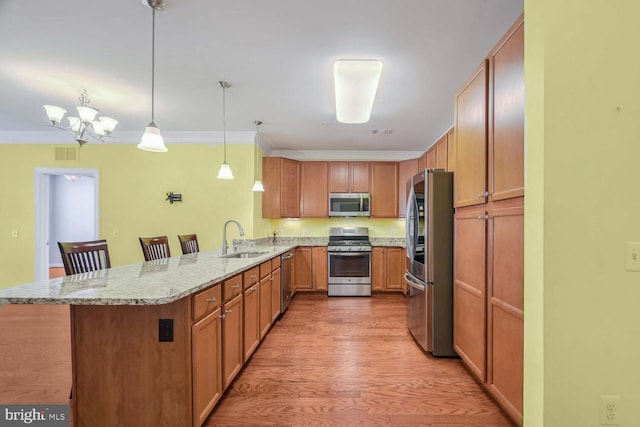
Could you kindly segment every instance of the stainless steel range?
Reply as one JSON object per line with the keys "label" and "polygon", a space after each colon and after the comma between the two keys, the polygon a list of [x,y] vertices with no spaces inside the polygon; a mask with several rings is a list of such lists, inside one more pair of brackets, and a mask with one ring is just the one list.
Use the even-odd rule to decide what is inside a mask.
{"label": "stainless steel range", "polygon": [[328,296],[371,296],[371,244],[369,240],[368,227],[331,227],[328,248]]}

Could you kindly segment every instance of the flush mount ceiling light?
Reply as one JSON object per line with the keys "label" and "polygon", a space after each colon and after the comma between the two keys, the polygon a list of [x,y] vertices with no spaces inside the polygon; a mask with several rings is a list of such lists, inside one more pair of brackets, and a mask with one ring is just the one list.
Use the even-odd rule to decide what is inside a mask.
{"label": "flush mount ceiling light", "polygon": [[223,91],[223,140],[224,160],[219,170],[217,177],[219,179],[234,179],[230,166],[227,162],[226,155],[226,98],[225,100],[226,89],[231,86],[228,82],[224,81],[220,81],[218,82],[221,87]]}
{"label": "flush mount ceiling light", "polygon": [[336,116],[338,121],[342,123],[353,124],[357,124],[364,123],[369,121],[382,69],[382,62],[375,60],[339,60],[334,63],[335,92],[336,106]]}
{"label": "flush mount ceiling light", "polygon": [[151,121],[147,126],[140,142],[137,147],[142,150],[154,152],[164,152],[168,151],[165,145],[159,129],[154,122],[154,94],[155,72],[155,14],[156,10],[163,10],[166,6],[163,0],[143,0],[143,4],[152,9],[152,46],[151,63],[152,67],[151,90]]}
{"label": "flush mount ceiling light", "polygon": [[81,146],[88,142],[86,138],[90,137],[99,141],[103,142],[102,137],[110,135],[114,129],[118,122],[112,118],[104,116],[99,117],[99,120],[95,120],[99,110],[89,106],[91,102],[88,97],[85,89],[79,98],[80,106],[76,107],[79,117],[68,116],[69,127],[64,127],[61,123],[64,116],[67,111],[60,107],[52,105],[44,105],[46,112],[51,123],[50,126],[64,130],[72,134],[76,140]]}
{"label": "flush mount ceiling light", "polygon": [[253,192],[264,192],[264,188],[262,183],[258,176],[258,142],[259,126],[263,123],[260,121],[254,121],[256,127],[256,131],[254,149],[254,176],[255,182],[252,189]]}

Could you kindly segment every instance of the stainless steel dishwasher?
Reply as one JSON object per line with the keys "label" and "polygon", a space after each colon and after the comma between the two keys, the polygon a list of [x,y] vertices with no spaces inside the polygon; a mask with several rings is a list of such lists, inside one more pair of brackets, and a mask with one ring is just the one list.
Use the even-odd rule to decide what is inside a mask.
{"label": "stainless steel dishwasher", "polygon": [[281,314],[285,312],[293,296],[293,276],[295,255],[295,251],[290,251],[281,255]]}

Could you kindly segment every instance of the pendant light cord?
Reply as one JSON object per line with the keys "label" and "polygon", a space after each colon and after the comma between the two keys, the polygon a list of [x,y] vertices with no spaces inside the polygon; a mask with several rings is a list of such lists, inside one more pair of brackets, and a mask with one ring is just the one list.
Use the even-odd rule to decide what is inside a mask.
{"label": "pendant light cord", "polygon": [[258,140],[259,125],[256,121],[256,133],[254,149],[254,180],[257,180],[258,164],[257,166],[258,156],[257,152]]}
{"label": "pendant light cord", "polygon": [[225,101],[226,88],[227,87],[223,86],[223,139],[224,159],[224,163],[226,163],[226,152],[227,154],[226,147],[226,99]]}
{"label": "pendant light cord", "polygon": [[152,7],[152,83],[152,88],[151,92],[152,96],[151,115],[151,122],[154,123],[154,103],[155,69],[155,9],[156,8]]}

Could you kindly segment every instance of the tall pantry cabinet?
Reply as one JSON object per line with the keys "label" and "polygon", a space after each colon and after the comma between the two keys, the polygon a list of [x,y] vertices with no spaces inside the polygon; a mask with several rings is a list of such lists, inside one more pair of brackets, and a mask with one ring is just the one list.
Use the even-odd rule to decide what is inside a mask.
{"label": "tall pantry cabinet", "polygon": [[522,419],[523,325],[524,166],[524,21],[521,16],[504,36],[455,97],[455,136],[456,165],[455,196],[454,327],[454,347],[465,363],[513,419],[520,423]]}

